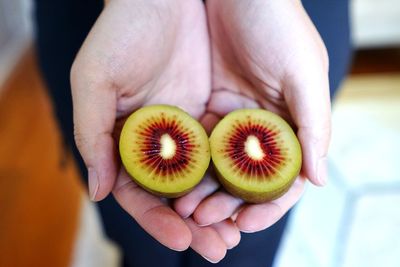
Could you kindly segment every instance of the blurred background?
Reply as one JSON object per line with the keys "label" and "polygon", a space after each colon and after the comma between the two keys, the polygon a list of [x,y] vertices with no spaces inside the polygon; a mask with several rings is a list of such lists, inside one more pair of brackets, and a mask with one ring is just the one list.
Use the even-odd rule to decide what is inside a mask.
{"label": "blurred background", "polygon": [[[276,267],[328,266],[336,267],[375,266],[400,267],[400,213],[397,206],[400,201],[400,161],[397,154],[400,150],[400,0],[353,0],[351,4],[351,20],[352,38],[355,51],[350,72],[333,103],[333,132],[329,160],[330,183],[324,188],[308,187],[306,193],[294,211],[276,262]],[[118,266],[119,252],[115,245],[105,238],[97,211],[86,195],[86,188],[80,181],[76,167],[69,152],[64,149],[61,136],[47,92],[39,72],[34,47],[34,28],[32,24],[32,2],[28,0],[0,0],[0,266]]]}

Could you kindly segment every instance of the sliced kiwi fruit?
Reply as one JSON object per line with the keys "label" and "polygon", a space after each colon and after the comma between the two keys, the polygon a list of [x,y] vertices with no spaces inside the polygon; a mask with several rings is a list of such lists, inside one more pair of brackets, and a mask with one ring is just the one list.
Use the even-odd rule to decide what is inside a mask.
{"label": "sliced kiwi fruit", "polygon": [[187,113],[177,107],[165,105],[155,105],[144,107],[136,111],[129,116],[124,125],[120,136],[119,147],[122,162],[125,168],[135,182],[148,191],[154,194],[164,197],[178,197],[187,193],[197,185],[201,180],[210,163],[210,153],[208,137],[202,126],[193,118]]}
{"label": "sliced kiwi fruit", "polygon": [[275,199],[287,192],[299,173],[302,165],[302,154],[299,142],[291,127],[279,116],[271,112],[260,109],[242,109],[231,112],[216,125],[210,137],[210,145],[212,161],[221,183],[229,193],[251,203],[261,203]]}

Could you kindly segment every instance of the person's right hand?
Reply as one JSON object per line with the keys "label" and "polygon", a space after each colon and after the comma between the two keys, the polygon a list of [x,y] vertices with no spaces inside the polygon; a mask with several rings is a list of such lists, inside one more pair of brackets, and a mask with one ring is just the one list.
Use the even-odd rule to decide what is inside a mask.
{"label": "person's right hand", "polygon": [[301,197],[306,179],[316,185],[322,186],[326,183],[327,173],[326,157],[329,146],[331,123],[328,70],[328,55],[323,42],[299,0],[282,0],[276,1],[254,0],[207,0],[207,6],[212,52],[212,92],[207,108],[207,116],[203,116],[203,123],[211,130],[216,123],[231,111],[244,108],[262,108],[273,112],[284,118],[296,130],[302,149],[303,158],[301,174],[288,192],[276,200],[259,204],[249,204],[223,190],[215,180],[206,179],[190,193],[175,202],[175,209],[179,214],[192,215],[196,222],[202,225],[211,225],[231,217],[242,232],[256,232],[266,229],[278,221]]}
{"label": "person's right hand", "polygon": [[71,78],[74,112],[75,137],[78,148],[88,168],[90,196],[92,200],[98,201],[104,198],[112,191],[117,201],[148,233],[165,246],[178,251],[187,249],[189,245],[202,256],[213,262],[219,261],[224,257],[227,248],[237,245],[241,234],[234,223],[229,219],[207,227],[200,227],[190,218],[182,219],[163,199],[153,196],[136,185],[119,164],[116,141],[121,124],[128,115],[142,106],[152,104],[167,104],[179,106],[198,119],[204,114],[206,105],[210,95],[210,57],[206,18],[203,2],[199,0],[174,1],[168,0],[135,0],[112,0],[106,7],[89,34],[74,63],[71,72]]}

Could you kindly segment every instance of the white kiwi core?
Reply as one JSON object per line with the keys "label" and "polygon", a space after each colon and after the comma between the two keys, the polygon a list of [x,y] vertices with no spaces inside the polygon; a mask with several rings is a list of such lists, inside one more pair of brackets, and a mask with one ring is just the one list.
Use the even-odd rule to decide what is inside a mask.
{"label": "white kiwi core", "polygon": [[160,156],[164,159],[170,159],[174,157],[176,152],[176,148],[177,148],[175,141],[172,139],[170,135],[166,133],[161,136],[160,141],[161,147],[160,152]]}
{"label": "white kiwi core", "polygon": [[255,136],[253,135],[249,135],[246,140],[244,145],[244,149],[246,153],[251,159],[256,160],[262,160],[265,155],[260,143],[259,139]]}

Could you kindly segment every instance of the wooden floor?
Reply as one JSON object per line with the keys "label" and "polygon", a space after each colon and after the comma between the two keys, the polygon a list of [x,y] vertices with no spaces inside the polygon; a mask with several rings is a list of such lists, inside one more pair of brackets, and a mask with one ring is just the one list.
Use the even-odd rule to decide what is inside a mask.
{"label": "wooden floor", "polygon": [[62,150],[60,134],[53,117],[52,109],[43,84],[40,78],[33,53],[29,52],[17,67],[12,76],[1,90],[0,103],[0,267],[51,266],[60,267],[69,265],[77,228],[80,200],[83,193],[83,187],[78,181],[77,173],[71,160],[67,160],[67,164],[60,164],[66,153]]}
{"label": "wooden floor", "polygon": [[362,74],[370,74],[391,73],[400,72],[400,48],[393,48],[389,49],[370,49],[360,50],[355,53],[353,61],[353,66],[351,70],[351,74],[355,75]]}

